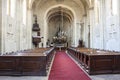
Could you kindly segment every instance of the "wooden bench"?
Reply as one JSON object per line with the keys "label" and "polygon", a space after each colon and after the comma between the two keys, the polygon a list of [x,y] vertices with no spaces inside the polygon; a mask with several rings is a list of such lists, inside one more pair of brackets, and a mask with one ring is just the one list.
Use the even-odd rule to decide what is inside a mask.
{"label": "wooden bench", "polygon": [[115,52],[102,50],[95,49],[81,48],[68,48],[68,53],[73,55],[81,64],[84,68],[85,70],[86,71],[90,74],[105,74],[120,73],[120,54],[119,52]]}
{"label": "wooden bench", "polygon": [[45,76],[47,75],[48,61],[50,62],[54,54],[54,48],[40,48],[42,49],[28,50],[21,52],[9,54],[3,55],[0,56],[0,76],[8,76],[6,75],[10,76],[11,74],[11,76],[15,75],[20,76]]}

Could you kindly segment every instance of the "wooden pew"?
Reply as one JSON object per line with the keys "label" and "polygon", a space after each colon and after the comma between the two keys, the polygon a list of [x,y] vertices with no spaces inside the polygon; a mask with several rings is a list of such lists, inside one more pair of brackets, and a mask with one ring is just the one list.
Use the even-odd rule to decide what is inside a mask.
{"label": "wooden pew", "polygon": [[113,73],[120,73],[120,53],[118,52],[117,52],[113,51],[115,52],[102,50],[95,49],[81,48],[77,48],[71,49],[73,48],[68,48],[68,52],[69,54],[73,54],[75,53],[78,55],[74,55],[79,61],[87,72],[90,74],[104,74],[108,73],[106,74]]}
{"label": "wooden pew", "polygon": [[[46,76],[47,74],[47,67],[49,59],[51,59],[53,57],[54,53],[54,48],[40,48],[42,49],[28,50],[22,52],[9,54],[3,55],[0,56],[0,76],[5,76],[9,75],[8,76],[12,75],[27,76]],[[47,54],[46,52],[47,50]]]}

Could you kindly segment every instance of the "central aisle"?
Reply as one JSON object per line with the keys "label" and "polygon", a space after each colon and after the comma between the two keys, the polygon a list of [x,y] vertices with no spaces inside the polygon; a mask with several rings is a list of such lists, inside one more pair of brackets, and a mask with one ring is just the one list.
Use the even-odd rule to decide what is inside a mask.
{"label": "central aisle", "polygon": [[89,75],[85,74],[85,72],[76,65],[78,64],[74,64],[76,63],[63,51],[60,52],[60,51],[56,53],[55,58],[53,62],[53,64],[50,72],[49,79],[47,80],[92,80],[87,76]]}

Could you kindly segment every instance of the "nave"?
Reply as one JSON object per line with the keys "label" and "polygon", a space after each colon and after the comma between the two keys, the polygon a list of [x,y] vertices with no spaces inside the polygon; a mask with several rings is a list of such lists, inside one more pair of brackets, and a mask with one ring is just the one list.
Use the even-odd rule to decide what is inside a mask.
{"label": "nave", "polygon": [[[0,57],[0,79],[3,80],[48,80],[51,69],[53,71],[52,66],[54,66],[55,55],[53,59],[54,52],[54,48],[50,47],[56,47],[62,49],[64,46],[67,50],[67,55],[71,56],[70,58],[91,77],[92,80],[118,80],[120,79],[119,75],[120,71],[120,0],[0,0]],[[80,47],[84,47],[81,50]],[[63,66],[68,66],[67,64]],[[58,70],[62,71],[61,69]]]}
{"label": "nave", "polygon": [[47,80],[91,80],[89,76],[88,78],[88,75],[84,73],[84,71],[74,63],[70,57],[63,51],[60,51],[56,52],[55,58],[53,63],[49,77],[49,79]]}
{"label": "nave", "polygon": [[[81,65],[72,55],[68,54],[68,52],[67,50],[65,54],[65,51],[58,51],[58,50],[53,53],[55,53],[54,56],[52,54],[53,58],[52,56],[52,62],[50,59],[49,69],[47,69],[47,75],[45,76],[29,76],[30,75],[32,74],[28,74],[28,76],[6,76],[0,76],[0,80],[39,80],[37,79],[42,80],[119,80],[120,78],[120,74],[109,74],[93,75],[89,75],[85,70],[84,72],[84,68]],[[20,56],[20,54],[23,58],[23,54],[25,57],[26,55],[33,56],[34,54],[34,57],[37,53],[37,56],[41,56],[40,54],[44,52],[44,51],[50,54],[51,54],[50,52],[51,50],[49,49],[51,48],[45,48],[47,49],[42,48],[41,49],[33,50],[23,51],[17,54]],[[31,67],[27,66],[25,67],[23,68],[25,69],[29,68]],[[14,55],[18,55],[15,53],[13,54],[12,55],[16,56]],[[10,57],[11,54],[7,55],[9,54],[6,55]],[[0,63],[1,66],[4,65]],[[33,66],[32,70],[34,68]],[[29,64],[31,63],[26,63]],[[47,51],[49,50],[50,50],[50,51]],[[5,56],[4,54],[3,56]],[[1,59],[1,55],[0,57]],[[43,63],[42,61],[41,63]],[[38,72],[37,74],[39,74]],[[83,75],[85,76],[82,76]]]}

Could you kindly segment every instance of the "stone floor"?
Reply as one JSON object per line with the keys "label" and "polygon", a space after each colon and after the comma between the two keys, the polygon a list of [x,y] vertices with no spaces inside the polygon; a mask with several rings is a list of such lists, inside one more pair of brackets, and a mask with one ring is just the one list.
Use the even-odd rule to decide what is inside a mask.
{"label": "stone floor", "polygon": [[108,74],[104,75],[98,75],[90,76],[92,80],[120,80],[120,74]]}
{"label": "stone floor", "polygon": [[[0,76],[0,80],[48,80],[48,77],[44,77],[34,76],[19,76],[17,77],[13,76]],[[104,75],[98,75],[90,76],[92,80],[120,80],[120,74],[108,74]]]}
{"label": "stone floor", "polygon": [[0,80],[47,80],[47,77],[43,77],[35,76],[20,76],[16,77],[12,76],[0,76]]}
{"label": "stone floor", "polygon": [[[48,76],[44,77],[43,75],[43,77],[39,76],[0,76],[0,80],[48,80]],[[92,80],[120,80],[120,74],[106,74],[102,75],[92,75],[90,76]],[[79,63],[76,61],[70,56],[76,64],[78,64],[79,67],[81,67]],[[48,71],[48,75],[49,73],[51,71]],[[86,74],[87,74],[87,73],[86,72]],[[89,75],[88,74],[88,76],[89,76]]]}

